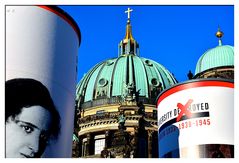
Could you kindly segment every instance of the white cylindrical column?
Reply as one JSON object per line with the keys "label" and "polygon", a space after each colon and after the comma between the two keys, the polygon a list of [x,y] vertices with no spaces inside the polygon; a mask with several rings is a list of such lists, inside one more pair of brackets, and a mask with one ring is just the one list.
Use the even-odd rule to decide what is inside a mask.
{"label": "white cylindrical column", "polygon": [[191,80],[185,83],[181,83],[166,90],[159,95],[157,105],[158,111],[159,139],[159,157],[170,157],[191,158],[234,157],[234,82],[230,80],[220,79],[201,79],[197,80]]}
{"label": "white cylindrical column", "polygon": [[[51,6],[6,6],[6,81],[13,79],[28,78],[36,80],[42,83],[48,90],[61,119],[60,124],[61,126],[58,138],[55,142],[48,145],[42,157],[71,157],[72,147],[73,122],[74,118],[75,93],[77,74],[77,59],[78,49],[80,42],[80,32],[78,27],[72,18],[62,10],[60,8]],[[37,118],[38,115],[31,115]],[[8,144],[6,144],[6,148],[8,148]]]}

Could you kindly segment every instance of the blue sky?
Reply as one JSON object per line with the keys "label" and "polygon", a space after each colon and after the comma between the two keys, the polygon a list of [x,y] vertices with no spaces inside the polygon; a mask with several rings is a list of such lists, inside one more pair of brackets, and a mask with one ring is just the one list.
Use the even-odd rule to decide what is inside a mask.
{"label": "blue sky", "polygon": [[218,45],[218,38],[214,37],[219,24],[224,34],[222,41],[224,45],[230,45],[234,46],[234,6],[194,6],[190,5],[186,6],[178,6],[174,5],[170,6],[162,6],[158,5],[154,6],[114,5],[116,6],[58,6],[74,18],[78,25],[81,31],[81,44],[79,48],[78,61],[78,76],[77,83],[83,76],[83,74],[88,72],[88,70],[98,63],[107,59],[118,57],[118,43],[124,38],[127,18],[127,16],[124,12],[129,7],[133,9],[131,16],[131,21],[133,36],[139,44],[140,48],[140,56],[146,58],[151,59],[161,64],[169,70],[176,78],[180,82],[187,80],[187,74],[189,70],[195,71],[196,64],[199,58],[205,51]]}

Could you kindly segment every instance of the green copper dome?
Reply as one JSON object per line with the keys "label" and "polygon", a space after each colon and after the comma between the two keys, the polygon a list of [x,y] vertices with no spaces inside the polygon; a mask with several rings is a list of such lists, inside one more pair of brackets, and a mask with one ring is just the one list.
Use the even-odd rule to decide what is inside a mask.
{"label": "green copper dome", "polygon": [[118,57],[104,61],[94,66],[81,80],[77,86],[76,97],[77,105],[85,104],[83,108],[107,104],[119,103],[125,100],[128,94],[132,95],[132,98],[143,103],[154,104],[156,99],[158,95],[162,90],[174,85],[177,81],[169,71],[164,67],[160,64],[152,60],[140,57],[139,56],[139,46],[137,42],[133,37],[132,33],[132,29],[130,21],[130,17],[128,14],[125,37],[120,41],[118,49]]}
{"label": "green copper dome", "polygon": [[224,46],[218,46],[215,48],[209,50],[204,53],[199,59],[197,63],[196,68],[195,74],[199,73],[212,68],[224,66],[233,66],[234,64],[234,49],[232,46],[226,45]]}
{"label": "green copper dome", "polygon": [[234,66],[234,47],[227,45],[222,45],[221,38],[223,34],[222,32],[218,31],[216,34],[216,35],[219,39],[219,44],[217,47],[207,50],[199,59],[196,66],[195,74],[197,74],[210,69],[213,68],[225,66]]}
{"label": "green copper dome", "polygon": [[107,60],[100,63],[93,67],[82,79],[77,86],[77,90],[76,95],[78,100],[80,96],[85,98],[82,102],[92,101],[92,100],[103,98],[110,98],[114,96],[121,96],[124,90],[124,86],[128,84],[134,84],[136,88],[136,91],[139,91],[139,96],[149,98],[152,96],[152,91],[158,87],[165,89],[178,82],[176,80],[172,75],[167,69],[160,64],[152,60],[136,56],[137,55],[125,55],[117,58]]}

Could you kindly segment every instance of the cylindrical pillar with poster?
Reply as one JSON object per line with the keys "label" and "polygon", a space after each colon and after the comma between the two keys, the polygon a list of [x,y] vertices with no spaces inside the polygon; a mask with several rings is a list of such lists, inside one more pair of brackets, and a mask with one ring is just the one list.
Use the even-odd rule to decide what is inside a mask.
{"label": "cylindrical pillar with poster", "polygon": [[6,82],[5,86],[6,96],[5,120],[6,126],[6,157],[71,157],[74,113],[74,105],[77,70],[77,56],[81,38],[79,28],[74,20],[69,15],[59,8],[55,6],[6,6]]}
{"label": "cylindrical pillar with poster", "polygon": [[228,158],[234,157],[234,83],[232,80],[218,79],[197,79],[178,84],[166,90],[160,94],[157,101],[159,134],[158,132],[159,150],[159,157],[162,158],[223,158],[223,157]]}

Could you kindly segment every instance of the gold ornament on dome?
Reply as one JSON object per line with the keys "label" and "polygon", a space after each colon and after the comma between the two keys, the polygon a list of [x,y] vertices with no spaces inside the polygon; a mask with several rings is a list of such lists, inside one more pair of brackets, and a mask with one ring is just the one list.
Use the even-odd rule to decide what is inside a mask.
{"label": "gold ornament on dome", "polygon": [[221,38],[224,34],[222,31],[221,32],[219,27],[218,30],[216,33],[216,37]]}

